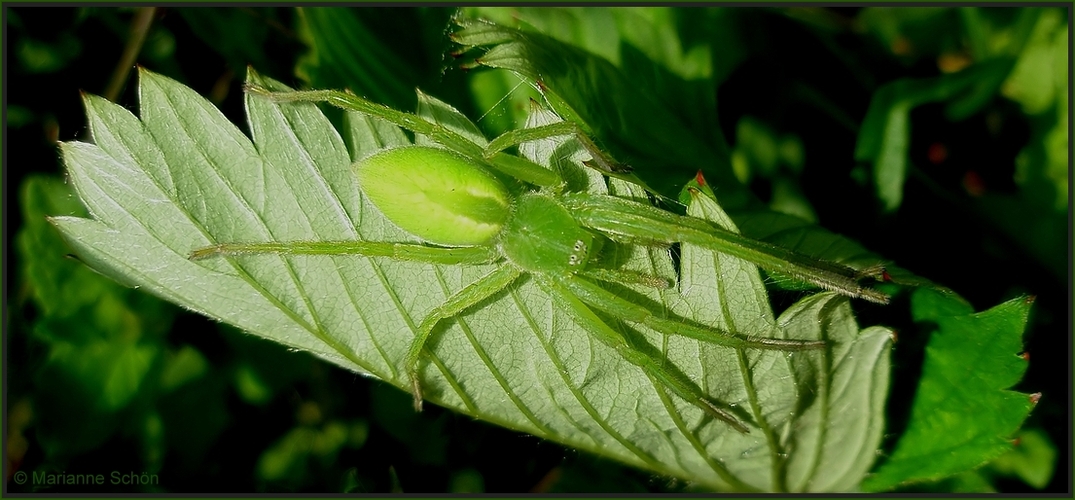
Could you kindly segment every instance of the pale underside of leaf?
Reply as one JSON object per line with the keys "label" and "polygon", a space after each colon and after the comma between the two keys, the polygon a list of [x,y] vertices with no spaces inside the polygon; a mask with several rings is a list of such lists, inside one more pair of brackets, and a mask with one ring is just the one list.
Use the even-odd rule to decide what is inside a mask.
{"label": "pale underside of leaf", "polygon": [[[85,100],[95,144],[67,143],[62,148],[71,179],[94,219],[54,218],[82,259],[100,271],[198,312],[295,349],[306,350],[341,366],[406,388],[399,364],[421,320],[445,298],[502,264],[478,266],[439,266],[356,256],[249,256],[191,262],[189,251],[215,243],[334,240],[414,242],[363,199],[350,164],[376,149],[407,144],[406,134],[373,118],[349,114],[347,135],[351,149],[314,104],[279,104],[247,95],[251,142],[202,97],[170,80],[142,70],[139,85],[141,119],[98,97]],[[494,423],[717,489],[824,491],[854,489],[871,463],[880,437],[882,409],[888,378],[888,332],[878,327],[859,331],[846,300],[827,293],[807,298],[775,320],[756,266],[686,244],[682,249],[679,287],[661,291],[640,286],[623,288],[655,310],[743,334],[830,340],[834,347],[822,352],[739,351],[657,332],[603,316],[612,327],[644,340],[666,355],[669,363],[752,425],[753,432],[744,435],[667,392],[573,322],[534,281],[526,277],[456,319],[439,323],[421,368],[426,397],[433,402]],[[519,148],[523,155],[569,174],[572,188],[647,200],[638,186],[604,179],[577,163],[587,156],[563,141],[538,141]],[[676,279],[668,248],[613,243],[601,257],[633,270]],[[420,96],[423,115],[458,130],[461,114],[434,98]],[[689,212],[727,226],[730,222],[713,200],[700,199]],[[271,88],[284,89],[277,83],[251,74],[251,80]],[[530,126],[558,118],[536,112]]]}

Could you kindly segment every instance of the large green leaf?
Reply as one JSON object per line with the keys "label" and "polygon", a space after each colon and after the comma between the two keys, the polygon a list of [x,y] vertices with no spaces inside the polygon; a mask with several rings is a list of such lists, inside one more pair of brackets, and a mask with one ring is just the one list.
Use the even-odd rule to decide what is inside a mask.
{"label": "large green leaf", "polygon": [[1019,354],[1023,351],[1022,337],[1032,301],[1024,297],[1016,298],[978,314],[958,298],[927,289],[920,289],[913,294],[912,311],[916,321],[937,324],[926,350],[926,357],[912,407],[910,424],[893,451],[884,463],[863,485],[867,490],[884,491],[903,483],[936,480],[978,467],[1012,449],[1012,439],[1040,396],[1008,390],[1022,378],[1028,361]]}
{"label": "large green leaf", "polygon": [[[406,137],[375,119],[351,116],[349,133],[367,151],[351,151],[314,104],[277,104],[257,97],[246,97],[253,143],[199,95],[172,80],[142,70],[139,86],[141,119],[97,96],[84,99],[95,144],[68,142],[61,147],[73,183],[94,219],[59,217],[52,219],[81,257],[97,270],[194,310],[295,349],[306,350],[343,367],[405,387],[405,378],[398,366],[420,320],[449,295],[489,271],[489,266],[438,266],[354,256],[250,256],[194,262],[187,259],[190,250],[219,242],[355,239],[413,242],[363,199],[349,165],[376,147],[399,145]],[[882,399],[887,387],[888,331],[876,328],[859,331],[846,300],[828,293],[807,298],[776,320],[791,337],[828,339],[834,346],[823,353],[740,352],[609,321],[628,335],[645,340],[708,393],[739,408],[743,419],[761,423],[751,434],[741,434],[662,390],[642,372],[581,330],[530,280],[526,279],[437,330],[422,377],[429,400],[478,418],[717,489],[784,489],[817,491],[854,489],[871,462],[880,437]],[[680,266],[684,279],[680,290],[634,290],[635,299],[693,320],[751,334],[775,333],[774,320],[757,270],[753,265],[687,246]],[[671,260],[665,250],[623,245],[628,264],[673,278]],[[423,97],[424,108],[448,127],[465,119],[434,99]],[[691,212],[727,223],[714,201],[699,197]],[[528,153],[547,164],[563,152],[562,145]],[[616,192],[640,197],[637,188],[615,182]],[[278,89],[283,86],[251,74],[250,81]]]}

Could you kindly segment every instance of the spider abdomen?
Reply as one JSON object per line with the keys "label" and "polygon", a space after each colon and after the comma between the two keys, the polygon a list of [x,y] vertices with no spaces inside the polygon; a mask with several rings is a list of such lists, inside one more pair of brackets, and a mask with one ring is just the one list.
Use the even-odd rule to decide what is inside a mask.
{"label": "spider abdomen", "polygon": [[409,233],[431,243],[447,246],[466,246],[489,245],[502,230],[511,212],[509,193],[500,181],[470,160],[441,148],[418,146],[408,146],[382,151],[357,162],[354,167],[363,192],[390,221]]}

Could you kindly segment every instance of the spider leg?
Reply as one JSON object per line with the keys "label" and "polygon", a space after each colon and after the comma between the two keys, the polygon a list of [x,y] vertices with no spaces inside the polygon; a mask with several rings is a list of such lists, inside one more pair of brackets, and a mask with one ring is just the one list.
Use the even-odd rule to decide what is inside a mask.
{"label": "spider leg", "polygon": [[485,149],[485,153],[487,157],[513,146],[528,142],[559,136],[570,136],[575,138],[586,152],[591,156],[591,160],[584,162],[586,166],[594,169],[605,175],[623,180],[638,185],[654,194],[658,194],[633,173],[633,169],[629,166],[619,162],[598,147],[595,143],[577,123],[569,121],[562,121],[539,126],[513,130],[507,132],[493,139]]}
{"label": "spider leg", "polygon": [[425,345],[437,324],[442,320],[456,316],[507,287],[521,275],[521,271],[512,266],[503,265],[448,297],[445,302],[433,309],[422,321],[404,359],[404,367],[409,377],[416,411],[421,411],[423,397],[418,370],[418,364]]}
{"label": "spider leg", "polygon": [[378,256],[387,257],[397,260],[413,261],[437,264],[477,264],[492,263],[499,259],[499,255],[493,248],[481,246],[448,248],[415,244],[357,241],[311,241],[306,242],[254,243],[235,243],[219,244],[194,250],[189,256],[189,260],[199,260],[216,257],[267,254],[290,255],[359,255],[371,257]]}
{"label": "spider leg", "polygon": [[[862,277],[857,270],[841,264],[822,260],[765,242],[745,237],[700,219],[673,214],[653,207],[615,197],[585,193],[574,193],[564,196],[564,204],[580,224],[610,235],[669,243],[689,243],[746,260],[768,270],[850,297],[886,305],[890,298],[884,293],[858,284],[857,280]],[[867,273],[878,273],[872,270]]]}
{"label": "spider leg", "polygon": [[568,313],[579,325],[584,327],[597,339],[614,350],[627,361],[639,367],[649,376],[681,398],[700,408],[708,414],[727,423],[741,433],[749,433],[749,428],[728,410],[702,393],[698,387],[679,372],[668,369],[659,357],[634,345],[624,336],[610,327],[603,321],[565,285],[565,280],[535,275],[536,280],[551,296],[560,309]]}
{"label": "spider leg", "polygon": [[630,322],[641,323],[662,333],[676,335],[735,348],[747,348],[788,351],[821,349],[826,346],[825,342],[748,336],[740,335],[707,326],[661,317],[652,313],[649,309],[622,298],[595,284],[576,276],[570,276],[561,281],[570,292],[589,305]]}
{"label": "spider leg", "polygon": [[263,87],[249,84],[244,88],[247,93],[264,97],[277,102],[324,102],[343,109],[363,113],[383,119],[397,126],[428,137],[433,141],[488,167],[526,182],[543,187],[557,187],[563,182],[557,173],[523,158],[501,153],[502,148],[497,150],[488,150],[452,130],[414,114],[402,112],[378,103],[373,102],[348,92],[331,90],[289,91],[272,91]]}
{"label": "spider leg", "polygon": [[623,284],[634,284],[646,286],[662,290],[670,288],[673,284],[667,279],[656,275],[626,270],[620,270],[597,268],[587,268],[578,273],[582,275],[600,281]]}
{"label": "spider leg", "polygon": [[626,174],[631,172],[631,168],[618,162],[598,148],[594,142],[584,132],[578,124],[566,120],[545,125],[508,131],[492,140],[486,148],[486,156],[522,143],[559,136],[574,136],[580,144],[593,158],[594,168],[608,174]]}

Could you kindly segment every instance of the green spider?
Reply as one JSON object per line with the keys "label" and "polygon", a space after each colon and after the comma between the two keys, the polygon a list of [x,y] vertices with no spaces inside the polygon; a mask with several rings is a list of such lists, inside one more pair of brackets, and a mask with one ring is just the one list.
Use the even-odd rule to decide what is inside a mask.
{"label": "green spider", "polygon": [[[246,91],[280,102],[327,102],[341,108],[369,114],[428,137],[447,148],[409,146],[383,150],[354,164],[361,191],[390,221],[427,244],[356,241],[225,243],[193,251],[191,259],[252,254],[360,255],[448,265],[502,264],[485,276],[459,290],[423,319],[403,361],[418,411],[423,401],[418,362],[436,324],[461,314],[513,284],[524,275],[531,277],[574,321],[671,392],[744,433],[749,429],[721,404],[704,394],[696,384],[598,318],[595,310],[625,322],[641,324],[660,332],[736,348],[800,351],[826,348],[825,342],[781,339],[734,334],[679,318],[659,314],[614,294],[594,281],[662,286],[662,279],[592,266],[592,258],[604,239],[655,244],[688,243],[741,258],[773,272],[868,301],[887,304],[888,296],[857,283],[875,270],[860,271],[835,263],[822,261],[740,235],[697,218],[677,215],[648,205],[611,196],[567,191],[558,173],[502,150],[530,141],[565,135],[576,137],[593,159],[585,164],[609,176],[634,179],[629,170],[603,152],[573,123],[565,122],[508,132],[482,147],[456,133],[416,115],[404,113],[345,92],[333,91],[272,92],[252,85]],[[496,171],[538,188],[513,196],[491,171]]]}

